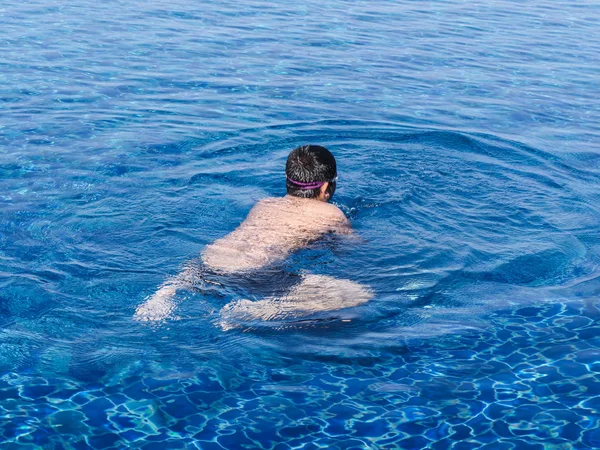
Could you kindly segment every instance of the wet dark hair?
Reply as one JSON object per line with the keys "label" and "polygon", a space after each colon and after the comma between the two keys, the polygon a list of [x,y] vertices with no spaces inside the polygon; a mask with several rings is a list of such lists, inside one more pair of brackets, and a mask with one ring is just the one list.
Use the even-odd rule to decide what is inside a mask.
{"label": "wet dark hair", "polygon": [[312,188],[309,185],[330,182],[326,192],[329,193],[329,200],[333,196],[336,187],[336,183],[335,179],[337,175],[336,160],[329,150],[323,147],[316,145],[305,145],[296,148],[289,155],[286,164],[286,183],[287,193],[290,195],[303,198],[314,198],[318,197],[320,190],[320,186]]}

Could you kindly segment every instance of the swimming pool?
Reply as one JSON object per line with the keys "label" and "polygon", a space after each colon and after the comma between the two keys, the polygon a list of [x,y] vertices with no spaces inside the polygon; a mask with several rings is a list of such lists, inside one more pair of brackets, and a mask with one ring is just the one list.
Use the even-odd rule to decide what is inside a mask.
{"label": "swimming pool", "polygon": [[[584,2],[520,4],[510,1],[392,1],[267,2],[113,1],[62,6],[43,0],[0,6],[0,362],[0,440],[3,448],[344,448],[521,449],[600,448],[600,362],[599,123],[598,6]],[[337,156],[340,179],[334,200],[349,216],[362,242],[323,241],[291,257],[288,269],[349,278],[371,286],[377,295],[370,303],[300,324],[274,324],[224,331],[218,325],[218,308],[232,299],[191,293],[181,295],[177,320],[145,325],[133,321],[134,308],[207,244],[235,228],[259,198],[284,194],[283,164],[290,149],[307,142],[326,146]]]}

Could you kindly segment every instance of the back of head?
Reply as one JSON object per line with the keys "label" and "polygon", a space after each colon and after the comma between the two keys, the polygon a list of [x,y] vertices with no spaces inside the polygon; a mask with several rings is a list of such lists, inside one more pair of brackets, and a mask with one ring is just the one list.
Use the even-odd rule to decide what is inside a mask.
{"label": "back of head", "polygon": [[325,182],[329,182],[328,191],[331,198],[335,190],[335,179],[337,175],[336,161],[333,155],[326,148],[315,145],[304,145],[293,150],[289,155],[286,164],[286,186],[288,195],[304,198],[316,198],[319,194],[320,188]]}

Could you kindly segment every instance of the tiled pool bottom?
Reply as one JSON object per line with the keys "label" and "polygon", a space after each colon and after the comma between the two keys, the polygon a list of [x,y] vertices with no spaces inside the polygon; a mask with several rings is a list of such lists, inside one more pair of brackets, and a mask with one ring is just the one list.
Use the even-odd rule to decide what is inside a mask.
{"label": "tiled pool bottom", "polygon": [[493,314],[486,329],[455,335],[449,339],[406,342],[404,346],[351,361],[332,362],[304,360],[286,368],[262,366],[249,369],[244,377],[227,378],[210,366],[198,368],[195,373],[173,374],[153,378],[129,375],[104,385],[5,373],[0,380],[0,402],[3,448],[139,448],[148,449],[181,448],[224,449],[241,448],[286,449],[290,448],[515,449],[579,449],[600,447],[600,310],[589,299],[574,303],[534,305]]}

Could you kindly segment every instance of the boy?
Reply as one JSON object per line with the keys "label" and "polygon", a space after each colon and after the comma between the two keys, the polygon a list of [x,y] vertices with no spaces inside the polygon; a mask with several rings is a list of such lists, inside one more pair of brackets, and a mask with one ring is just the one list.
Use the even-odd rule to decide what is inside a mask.
{"label": "boy", "polygon": [[[172,298],[179,288],[191,287],[199,281],[212,282],[204,278],[207,272],[217,279],[226,275],[229,281],[236,275],[245,276],[262,272],[283,261],[290,253],[303,247],[327,233],[350,234],[351,228],[350,223],[339,208],[329,203],[336,189],[337,171],[335,158],[326,148],[314,145],[307,145],[296,148],[289,154],[286,165],[286,180],[287,196],[280,198],[269,198],[259,201],[252,209],[242,224],[228,235],[205,247],[202,256],[203,263],[201,268],[190,266],[177,276],[169,280],[146,302],[138,307],[135,314],[136,320],[160,320],[170,315],[175,307]],[[309,314],[316,311],[339,309],[357,305],[368,301],[372,295],[368,289],[348,280],[341,280],[326,276],[304,275],[298,284],[293,287],[282,297],[269,296],[262,300],[253,302],[246,300],[237,301],[225,306],[221,311],[222,320],[244,320],[248,319],[269,320]]]}

